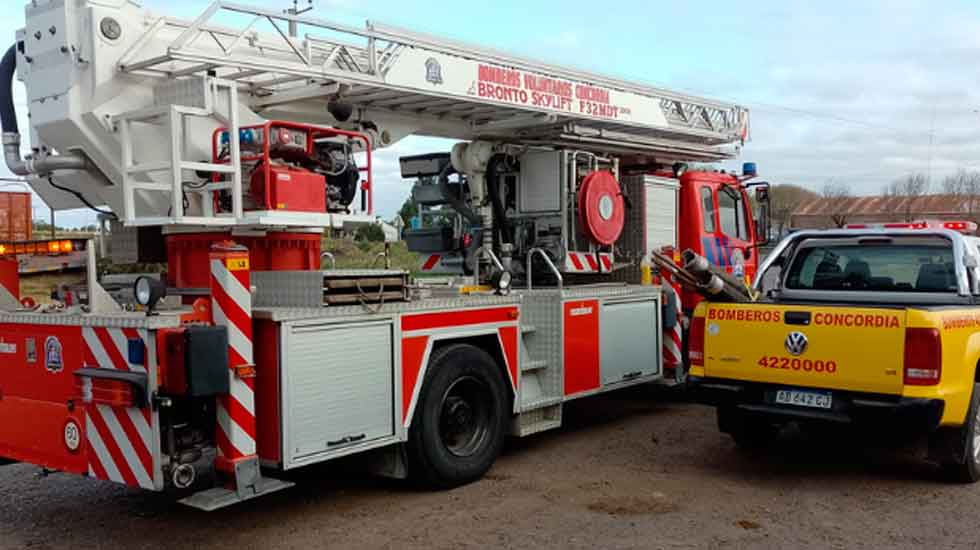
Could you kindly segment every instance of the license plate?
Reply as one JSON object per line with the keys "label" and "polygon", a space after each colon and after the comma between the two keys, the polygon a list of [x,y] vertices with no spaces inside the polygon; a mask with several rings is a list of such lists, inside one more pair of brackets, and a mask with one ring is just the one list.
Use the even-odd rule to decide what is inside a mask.
{"label": "license plate", "polygon": [[776,393],[776,403],[824,409],[830,409],[832,406],[832,396],[830,393],[796,390],[778,390]]}

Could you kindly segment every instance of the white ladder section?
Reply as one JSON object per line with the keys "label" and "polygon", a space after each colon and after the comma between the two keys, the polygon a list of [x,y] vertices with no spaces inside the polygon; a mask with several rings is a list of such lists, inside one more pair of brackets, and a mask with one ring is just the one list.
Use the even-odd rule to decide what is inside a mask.
{"label": "white ladder section", "polygon": [[[244,222],[242,183],[240,160],[237,83],[229,81],[207,77],[202,79],[179,80],[158,90],[156,106],[125,113],[115,118],[121,140],[123,173],[123,222],[129,226],[149,226],[178,224],[195,225],[226,225]],[[215,119],[229,131],[229,163],[210,163],[184,159],[185,149],[184,137],[187,119],[193,117]],[[167,128],[169,151],[168,159],[140,162],[134,159],[132,138],[134,124],[159,124]],[[137,210],[136,193],[142,191],[169,194],[169,216],[142,216]],[[183,171],[196,171],[222,174],[222,180],[191,188],[184,185]],[[229,189],[232,202],[232,213],[215,214],[211,193]],[[183,199],[188,194],[200,195],[201,216],[187,216]],[[166,182],[150,180],[149,174],[162,172],[169,175]],[[226,96],[226,111],[217,108],[219,94]],[[180,102],[198,104],[194,106],[184,105]]]}
{"label": "white ladder section", "polygon": [[[548,64],[405,30],[368,23],[362,28],[218,0],[191,22],[161,16],[121,58],[118,65],[122,72],[173,78],[212,74],[224,80],[238,82],[253,107],[276,105],[323,96],[325,86],[332,95],[361,108],[392,112],[436,121],[460,123],[457,130],[443,131],[442,136],[468,140],[473,132],[488,133],[513,131],[514,125],[549,130],[545,137],[554,140],[573,134],[579,139],[598,140],[598,136],[681,159],[708,160],[732,156],[717,150],[720,145],[736,145],[747,137],[748,110],[740,106]],[[509,69],[552,82],[599,87],[620,98],[632,115],[621,117],[600,116],[565,108],[554,108],[478,94],[455,81],[472,78],[475,86],[477,65]],[[303,36],[291,36],[291,29],[302,29]]]}

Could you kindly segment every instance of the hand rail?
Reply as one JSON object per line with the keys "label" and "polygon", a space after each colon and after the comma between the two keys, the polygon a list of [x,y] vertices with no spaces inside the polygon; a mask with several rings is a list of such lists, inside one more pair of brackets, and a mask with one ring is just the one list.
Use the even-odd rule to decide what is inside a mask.
{"label": "hand rail", "polygon": [[539,254],[544,260],[557,279],[559,289],[563,287],[563,278],[560,272],[551,259],[543,249],[539,248],[533,248],[528,251],[527,258],[527,268],[526,272],[527,280],[527,289],[532,290],[532,259],[535,254]]}
{"label": "hand rail", "polygon": [[480,284],[480,271],[479,267],[482,254],[486,253],[493,263],[494,263],[495,267],[501,271],[505,271],[503,265],[493,251],[485,245],[483,245],[475,251],[476,260],[474,270],[474,276],[476,284]]}
{"label": "hand rail", "polygon": [[322,270],[323,258],[329,258],[331,261],[331,269],[336,269],[336,260],[334,255],[331,252],[325,251],[320,254],[321,262],[320,266]]}

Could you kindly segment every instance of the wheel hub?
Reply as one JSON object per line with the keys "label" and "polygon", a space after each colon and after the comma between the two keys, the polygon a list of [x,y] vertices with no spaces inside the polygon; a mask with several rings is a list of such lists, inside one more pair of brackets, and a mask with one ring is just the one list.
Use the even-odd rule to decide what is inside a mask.
{"label": "wheel hub", "polygon": [[447,390],[442,400],[439,425],[440,439],[445,447],[451,454],[462,457],[470,456],[478,452],[488,437],[492,408],[488,389],[479,381],[474,378],[465,377],[455,381]]}

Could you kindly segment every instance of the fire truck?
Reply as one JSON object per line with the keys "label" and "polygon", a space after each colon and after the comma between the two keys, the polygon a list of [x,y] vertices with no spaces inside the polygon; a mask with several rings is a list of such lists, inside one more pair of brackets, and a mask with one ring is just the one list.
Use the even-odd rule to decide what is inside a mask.
{"label": "fire truck", "polygon": [[[646,253],[664,246],[690,248],[738,276],[752,276],[767,222],[756,223],[747,190],[754,166],[741,175],[688,168],[736,156],[748,134],[748,111],[742,107],[551,65],[388,26],[351,27],[308,16],[217,0],[192,21],[154,14],[130,2],[34,0],[25,8],[26,24],[0,63],[0,110],[6,164],[55,209],[88,207],[112,214],[111,261],[126,264],[166,263],[165,273],[140,276],[123,298],[95,270],[95,248],[78,242],[89,258],[85,301],[37,306],[7,299],[0,309],[0,458],[155,491],[175,491],[188,505],[209,511],[285,488],[284,471],[356,454],[379,475],[414,478],[438,489],[477,480],[491,467],[508,435],[522,437],[561,426],[564,402],[664,378],[665,367],[680,360],[680,324],[668,284],[643,284]],[[425,218],[405,233],[411,248],[422,253],[420,270],[455,274],[447,284],[419,283],[404,271],[321,269],[321,234],[375,223],[373,153],[412,134],[459,139],[451,151],[401,158],[402,176],[419,180],[412,192]],[[30,119],[30,148],[25,158],[11,92],[14,77],[25,83]],[[54,243],[4,243],[7,256],[50,247]]]}

